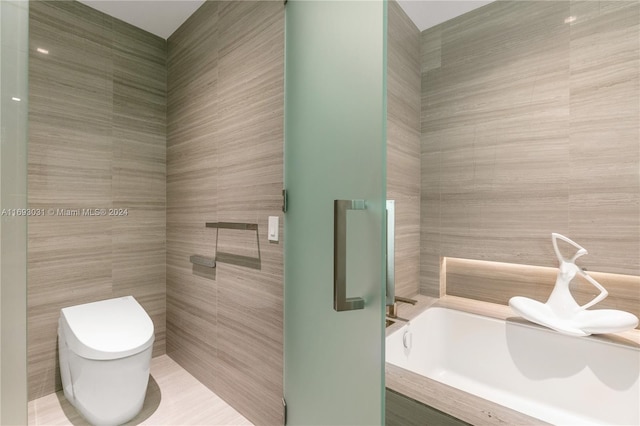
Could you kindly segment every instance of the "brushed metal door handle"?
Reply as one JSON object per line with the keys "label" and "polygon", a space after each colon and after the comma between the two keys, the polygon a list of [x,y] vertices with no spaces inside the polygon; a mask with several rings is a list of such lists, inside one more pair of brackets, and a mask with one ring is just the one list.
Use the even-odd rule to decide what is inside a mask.
{"label": "brushed metal door handle", "polygon": [[347,210],[366,210],[366,200],[334,200],[334,310],[339,312],[344,311],[363,309],[365,304],[363,298],[359,297],[346,298],[346,289],[347,283],[346,275],[347,259]]}

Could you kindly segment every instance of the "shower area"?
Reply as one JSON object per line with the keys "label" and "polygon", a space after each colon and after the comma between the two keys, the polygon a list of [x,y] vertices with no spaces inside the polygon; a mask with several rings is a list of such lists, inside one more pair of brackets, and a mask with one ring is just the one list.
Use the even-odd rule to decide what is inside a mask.
{"label": "shower area", "polygon": [[[77,1],[0,1],[1,247],[0,424],[42,423],[43,397],[63,407],[57,346],[57,327],[60,308],[132,294],[153,320],[155,335],[147,417],[170,395],[153,369],[170,363],[185,371],[253,424],[444,424],[546,424],[542,420],[456,390],[452,391],[385,361],[385,337],[433,306],[510,321],[509,298],[522,295],[544,302],[552,290],[557,262],[551,247],[551,232],[565,234],[590,250],[580,262],[610,293],[598,306],[640,314],[640,7],[639,1],[478,1],[473,9],[437,23],[424,20],[446,2],[206,1],[167,38],[152,34]],[[581,304],[593,299],[596,289],[577,280],[570,289]],[[638,352],[640,332],[636,329],[610,339]],[[393,238],[388,232],[386,200],[394,201]],[[388,279],[394,282],[395,299],[388,295]]]}

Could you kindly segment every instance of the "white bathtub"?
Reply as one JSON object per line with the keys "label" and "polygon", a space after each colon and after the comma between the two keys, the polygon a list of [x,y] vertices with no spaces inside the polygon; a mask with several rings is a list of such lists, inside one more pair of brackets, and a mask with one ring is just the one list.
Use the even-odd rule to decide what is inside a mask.
{"label": "white bathtub", "polygon": [[510,322],[439,307],[432,307],[386,338],[386,361],[451,386],[550,423],[561,425],[640,425],[640,349],[587,337],[569,337],[540,327]]}

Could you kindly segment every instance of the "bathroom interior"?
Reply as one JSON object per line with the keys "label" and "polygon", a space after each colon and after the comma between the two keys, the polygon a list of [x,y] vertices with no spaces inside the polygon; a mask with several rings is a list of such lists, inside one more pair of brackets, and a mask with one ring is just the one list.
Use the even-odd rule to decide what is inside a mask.
{"label": "bathroom interior", "polygon": [[[609,292],[596,307],[640,315],[640,0],[326,2],[322,1],[191,1],[176,27],[138,27],[124,21],[135,14],[164,16],[150,1],[0,1],[1,243],[0,272],[0,424],[88,424],[63,394],[58,328],[62,308],[132,295],[153,322],[150,371],[143,408],[128,424],[392,424],[639,424],[640,416],[640,329],[575,338],[525,322],[509,308],[509,299],[520,295],[545,303],[554,288],[558,264],[551,233],[563,234],[589,251],[576,262]],[[520,373],[532,372],[518,363],[517,330],[540,330],[554,342],[603,354],[565,369],[528,374],[530,388],[591,372],[612,395],[602,410],[592,396],[575,397],[571,407],[546,407],[568,417],[545,417],[541,403],[528,411],[385,362],[385,348],[409,320],[436,307],[490,319],[499,325]],[[349,200],[343,218],[348,301],[362,296],[365,308],[342,312],[335,297],[338,210],[333,200]],[[599,291],[586,280],[574,280],[570,291],[581,306],[596,297]],[[494,345],[480,331],[460,335],[478,347]],[[392,270],[396,307],[387,307],[388,270]],[[394,200],[393,234],[385,222],[386,200]],[[453,346],[444,358],[457,358],[464,346]],[[448,334],[453,319],[443,321],[439,334]]]}

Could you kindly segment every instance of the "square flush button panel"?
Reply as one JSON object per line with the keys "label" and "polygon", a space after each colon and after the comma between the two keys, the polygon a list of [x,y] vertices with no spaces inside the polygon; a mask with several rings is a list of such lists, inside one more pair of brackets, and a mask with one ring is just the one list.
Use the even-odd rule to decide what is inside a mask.
{"label": "square flush button panel", "polygon": [[269,216],[268,221],[268,240],[271,241],[278,241],[279,216]]}

